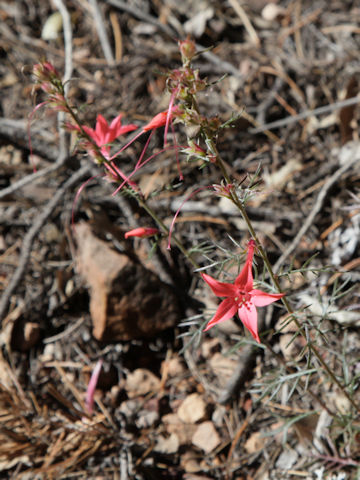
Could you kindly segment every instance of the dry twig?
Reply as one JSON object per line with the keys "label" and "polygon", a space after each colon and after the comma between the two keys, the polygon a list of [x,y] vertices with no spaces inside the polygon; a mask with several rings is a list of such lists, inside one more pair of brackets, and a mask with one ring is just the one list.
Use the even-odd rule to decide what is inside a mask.
{"label": "dry twig", "polygon": [[[125,2],[121,0],[108,0],[108,3],[142,20],[155,26],[173,39],[180,35],[181,37],[185,34],[182,32],[177,32],[168,26],[158,21],[157,19],[135,7],[129,5]],[[231,64],[231,63],[221,59],[216,55],[209,51],[204,51],[203,56],[210,62],[218,67],[223,72],[231,74],[240,80],[244,80],[243,76],[236,67]],[[202,45],[196,44],[197,51],[201,51],[206,49]]]}
{"label": "dry twig", "polygon": [[54,3],[58,9],[62,17],[63,23],[64,40],[65,54],[65,69],[63,81],[65,85],[65,90],[66,94],[69,87],[68,86],[68,81],[71,79],[73,70],[73,64],[72,57],[73,59],[72,44],[72,37],[71,18],[69,13],[63,1],[64,0],[54,0]]}
{"label": "dry twig", "polygon": [[316,216],[322,208],[325,199],[331,187],[340,179],[342,175],[357,163],[360,159],[360,151],[359,144],[356,144],[354,148],[353,156],[340,168],[334,172],[333,176],[330,176],[321,189],[318,195],[315,203],[310,213],[298,233],[285,251],[274,265],[273,270],[276,274],[280,269],[284,262],[296,248],[303,236],[311,226]]}
{"label": "dry twig", "polygon": [[229,0],[229,2],[234,10],[241,20],[253,43],[258,47],[260,44],[260,40],[245,11],[238,0]]}
{"label": "dry twig", "polygon": [[15,192],[19,189],[24,187],[30,183],[55,171],[61,168],[64,164],[66,160],[66,156],[60,156],[58,160],[55,164],[51,165],[48,167],[28,175],[25,177],[6,188],[2,189],[0,192],[0,199]]}
{"label": "dry twig", "polygon": [[[62,17],[64,38],[64,54],[65,66],[63,80],[65,96],[67,96],[69,88],[69,82],[72,76],[73,70],[73,57],[72,38],[71,17],[63,1],[64,0],[53,0]],[[68,154],[68,145],[66,133],[62,126],[65,121],[65,112],[60,111],[58,114],[58,127],[60,143],[59,141],[60,156]]]}
{"label": "dry twig", "polygon": [[112,66],[115,62],[114,58],[108,37],[102,16],[101,12],[98,5],[97,0],[89,0],[92,7],[93,12],[93,16],[98,34],[101,46],[106,60],[108,64]]}
{"label": "dry twig", "polygon": [[312,110],[307,110],[295,116],[290,116],[280,120],[275,121],[253,129],[250,129],[249,132],[254,134],[281,127],[294,123],[307,118],[311,116],[319,115],[335,111],[341,109],[346,106],[355,105],[360,102],[360,97],[356,96],[342,101],[335,102],[334,104],[328,105]]}

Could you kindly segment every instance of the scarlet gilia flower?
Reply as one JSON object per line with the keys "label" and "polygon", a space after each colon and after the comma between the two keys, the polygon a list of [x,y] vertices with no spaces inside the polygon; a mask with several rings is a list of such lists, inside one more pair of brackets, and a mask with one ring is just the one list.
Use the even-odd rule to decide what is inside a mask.
{"label": "scarlet gilia flower", "polygon": [[[118,115],[109,125],[104,117],[100,114],[98,114],[95,129],[93,129],[85,125],[81,125],[83,129],[87,134],[96,144],[99,147],[102,154],[108,160],[110,156],[110,145],[118,136],[128,133],[138,128],[135,124],[122,125],[121,121],[122,115]],[[79,131],[81,129],[76,126],[75,129]]]}
{"label": "scarlet gilia flower", "polygon": [[255,242],[252,238],[248,244],[248,249],[247,258],[244,266],[234,283],[227,283],[219,281],[206,274],[202,274],[202,277],[210,287],[216,296],[222,297],[226,297],[220,304],[214,316],[208,323],[204,331],[207,331],[215,325],[231,318],[237,313],[244,326],[248,329],[255,340],[260,344],[260,339],[258,334],[257,313],[256,307],[261,307],[266,306],[278,300],[284,296],[284,293],[276,294],[270,294],[253,288],[253,282],[252,265],[255,246]]}
{"label": "scarlet gilia flower", "polygon": [[125,233],[125,239],[132,237],[136,237],[143,238],[149,237],[155,235],[159,233],[159,231],[157,228],[153,228],[147,227],[149,228],[144,227],[140,227],[129,231]]}

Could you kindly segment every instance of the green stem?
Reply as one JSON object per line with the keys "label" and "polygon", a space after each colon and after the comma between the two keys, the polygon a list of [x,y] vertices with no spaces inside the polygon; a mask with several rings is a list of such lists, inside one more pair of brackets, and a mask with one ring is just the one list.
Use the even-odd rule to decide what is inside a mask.
{"label": "green stem", "polygon": [[[169,230],[160,218],[149,205],[147,205],[144,199],[136,198],[139,204],[153,219],[167,236],[169,235]],[[199,266],[176,236],[172,235],[172,239],[177,247],[197,270]]]}
{"label": "green stem", "polygon": [[[103,155],[100,150],[98,146],[88,134],[84,130],[77,115],[68,104],[66,106],[71,116],[78,126],[80,130],[82,135],[90,142],[91,142],[98,156],[101,158],[102,162],[107,164],[118,178],[119,176],[118,174],[111,164]],[[151,207],[147,204],[145,200],[137,195],[135,197],[138,203],[153,219],[158,225],[165,234],[169,236],[169,230],[160,218]],[[173,235],[172,240],[182,253],[190,262],[197,270],[199,266],[186,249],[177,237]]]}
{"label": "green stem", "polygon": [[[313,344],[308,342],[305,331],[297,318],[286,297],[282,297],[282,301],[293,322],[295,323],[300,333],[307,342],[308,347],[310,350],[316,357],[333,382],[338,386],[355,409],[360,412],[360,408],[351,397],[344,386],[336,377],[334,373],[325,362],[317,348]],[[252,225],[251,221],[241,200],[233,189],[230,195],[232,202],[236,205],[247,225],[249,232],[256,243],[259,252],[264,262],[275,287],[280,294],[281,292],[281,288],[277,277],[274,273],[270,262],[267,255],[260,242]],[[225,166],[212,139],[208,137],[207,140],[211,150],[216,153],[216,162],[220,169],[226,182],[230,185],[231,181]]]}
{"label": "green stem", "polygon": [[[310,388],[305,386],[304,382],[300,379],[299,378],[299,382],[302,388],[308,392],[313,399],[317,401],[322,408],[327,411],[330,416],[335,417],[336,415],[317,394],[313,392]],[[286,361],[279,353],[275,352],[271,345],[267,341],[262,339],[262,342],[266,347],[279,362],[283,364],[286,369],[288,369],[288,367],[286,363]]]}

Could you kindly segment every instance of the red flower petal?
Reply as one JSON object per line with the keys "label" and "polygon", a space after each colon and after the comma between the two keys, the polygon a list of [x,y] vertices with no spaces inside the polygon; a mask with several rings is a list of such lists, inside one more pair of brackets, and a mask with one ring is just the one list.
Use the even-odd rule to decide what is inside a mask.
{"label": "red flower petal", "polygon": [[117,131],[116,137],[114,137],[114,139],[121,135],[123,135],[127,133],[135,130],[138,128],[137,125],[133,124],[128,124],[120,127]]}
{"label": "red flower petal", "polygon": [[97,134],[94,129],[91,128],[85,125],[82,125],[82,127],[85,132],[89,137],[93,139],[93,141],[97,144],[95,145],[101,146],[100,139],[99,139]]}
{"label": "red flower petal", "polygon": [[278,300],[284,296],[285,295],[284,293],[278,294],[269,294],[260,290],[254,289],[253,290],[249,292],[252,298],[252,301],[256,307],[261,307],[266,306]]}
{"label": "red flower petal", "polygon": [[237,291],[236,287],[232,284],[223,282],[221,282],[206,274],[201,274],[202,277],[210,287],[215,295],[222,297],[236,296],[236,291]]}
{"label": "red flower petal", "polygon": [[99,140],[101,146],[102,145],[108,143],[106,136],[109,129],[109,126],[105,118],[100,114],[98,114],[96,124],[95,131]]}
{"label": "red flower petal", "polygon": [[117,135],[113,138],[115,138],[121,134],[119,133],[115,133],[120,129],[121,131],[122,126],[121,122],[122,114],[119,114],[118,116],[113,119],[110,125],[110,127],[109,129]]}
{"label": "red flower petal", "polygon": [[253,289],[253,282],[252,265],[254,252],[255,242],[252,240],[250,240],[248,246],[248,250],[246,262],[243,268],[238,276],[235,281],[235,284],[239,289],[247,292]]}
{"label": "red flower petal", "polygon": [[232,298],[227,298],[221,302],[214,316],[208,323],[204,331],[206,331],[213,327],[216,324],[227,320],[233,317],[237,310],[237,306]]}
{"label": "red flower petal", "polygon": [[260,344],[260,339],[258,333],[257,317],[257,313],[255,305],[251,302],[247,302],[247,303],[242,305],[238,310],[238,314],[240,319],[243,323],[245,327],[249,330],[254,339]]}
{"label": "red flower petal", "polygon": [[[150,122],[143,127],[144,132],[158,128],[166,125],[168,116],[169,116],[169,110],[168,110],[161,112],[152,118]],[[178,106],[173,106],[171,110],[170,115],[172,118],[172,115],[177,113],[181,111],[180,110]],[[170,120],[171,122],[171,117]]]}

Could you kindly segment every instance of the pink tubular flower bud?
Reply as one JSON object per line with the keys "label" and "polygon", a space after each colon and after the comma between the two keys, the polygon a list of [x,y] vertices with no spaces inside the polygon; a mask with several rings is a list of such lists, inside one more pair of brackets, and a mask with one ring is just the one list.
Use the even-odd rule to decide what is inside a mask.
{"label": "pink tubular flower bud", "polygon": [[[153,117],[149,123],[144,126],[142,130],[145,132],[148,131],[153,130],[166,125],[168,114],[169,116],[169,111],[167,110],[162,112],[161,112],[154,117]],[[180,113],[180,109],[178,106],[174,106],[171,110],[171,116],[175,115],[179,113]]]}
{"label": "pink tubular flower bud", "polygon": [[231,183],[225,184],[221,183],[220,185],[218,184],[213,184],[212,186],[214,190],[217,195],[226,197],[227,198],[231,198],[231,193],[232,191],[235,187],[235,185]]}
{"label": "pink tubular flower bud", "polygon": [[46,81],[47,82],[42,82],[40,85],[40,87],[44,92],[48,94],[52,94],[54,92],[54,88],[52,84],[51,83]]}
{"label": "pink tubular flower bud", "polygon": [[46,61],[45,62],[39,63],[34,65],[33,70],[34,75],[37,77],[40,82],[47,81],[51,81],[56,78],[56,79],[60,79],[60,75],[58,71],[56,69],[50,62]]}
{"label": "pink tubular flower bud", "polygon": [[149,228],[144,227],[140,227],[129,231],[125,233],[125,239],[132,237],[136,237],[143,238],[149,237],[155,235],[159,233],[159,231],[157,228],[153,228],[147,227]]}
{"label": "pink tubular flower bud", "polygon": [[99,377],[102,367],[103,362],[101,358],[97,363],[92,373],[87,389],[85,402],[86,410],[89,415],[91,415],[93,411],[94,402],[94,398],[95,392]]}
{"label": "pink tubular flower bud", "polygon": [[59,74],[55,67],[50,63],[50,62],[46,61],[42,64],[44,73],[58,77],[59,77]]}
{"label": "pink tubular flower bud", "polygon": [[196,46],[193,40],[191,40],[188,36],[185,40],[181,41],[179,41],[179,47],[182,58],[182,60],[184,64],[188,64],[196,54]]}

